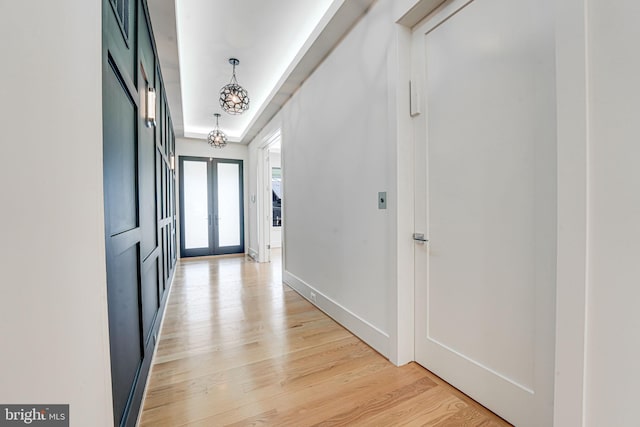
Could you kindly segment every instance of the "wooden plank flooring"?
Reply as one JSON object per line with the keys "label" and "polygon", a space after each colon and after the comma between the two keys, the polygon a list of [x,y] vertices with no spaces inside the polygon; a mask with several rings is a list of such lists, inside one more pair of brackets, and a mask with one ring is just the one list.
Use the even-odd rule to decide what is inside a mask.
{"label": "wooden plank flooring", "polygon": [[141,426],[335,426],[510,426],[505,422],[415,363],[396,367],[282,283],[277,252],[271,264],[258,264],[242,257],[203,258],[179,262],[143,406]]}

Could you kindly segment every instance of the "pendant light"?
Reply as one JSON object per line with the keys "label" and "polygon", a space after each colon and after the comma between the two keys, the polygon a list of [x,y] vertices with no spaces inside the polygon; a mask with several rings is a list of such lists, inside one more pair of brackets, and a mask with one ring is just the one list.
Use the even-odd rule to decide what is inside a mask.
{"label": "pendant light", "polygon": [[214,148],[224,148],[227,144],[227,137],[219,128],[219,124],[218,120],[221,115],[218,113],[213,114],[216,118],[216,126],[214,130],[209,133],[208,138],[208,143]]}
{"label": "pendant light", "polygon": [[230,83],[221,88],[219,102],[222,109],[228,113],[234,115],[241,114],[249,108],[249,99],[248,92],[241,86],[237,82],[235,71],[235,67],[239,64],[239,60],[235,58],[230,58],[229,62],[233,67],[233,74]]}

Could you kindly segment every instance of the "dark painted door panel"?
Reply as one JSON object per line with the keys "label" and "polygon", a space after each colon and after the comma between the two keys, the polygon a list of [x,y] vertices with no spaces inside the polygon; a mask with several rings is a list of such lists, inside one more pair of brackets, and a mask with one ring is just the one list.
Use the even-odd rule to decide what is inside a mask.
{"label": "dark painted door panel", "polygon": [[[169,285],[177,258],[168,250],[175,241],[175,210],[168,201],[173,200],[175,174],[170,167],[170,154],[175,152],[175,142],[145,0],[103,0],[103,150],[106,268],[114,417],[115,425],[122,427],[135,426],[149,369]],[[150,88],[156,89],[157,126],[146,127],[146,109],[147,93]]]}

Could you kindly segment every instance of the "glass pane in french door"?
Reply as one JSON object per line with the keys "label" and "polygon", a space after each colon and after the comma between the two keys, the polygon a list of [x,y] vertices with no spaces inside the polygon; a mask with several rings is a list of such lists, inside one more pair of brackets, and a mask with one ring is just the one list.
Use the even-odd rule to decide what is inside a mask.
{"label": "glass pane in french door", "polygon": [[218,247],[238,246],[241,245],[241,233],[240,190],[240,181],[239,177],[240,169],[239,164],[235,163],[226,163],[220,162],[217,166],[217,194],[218,198],[217,202],[218,210],[217,216],[218,230]]}
{"label": "glass pane in french door", "polygon": [[184,239],[185,249],[206,248],[209,246],[209,232],[208,183],[207,162],[199,161],[190,161],[184,160],[183,165],[184,219]]}

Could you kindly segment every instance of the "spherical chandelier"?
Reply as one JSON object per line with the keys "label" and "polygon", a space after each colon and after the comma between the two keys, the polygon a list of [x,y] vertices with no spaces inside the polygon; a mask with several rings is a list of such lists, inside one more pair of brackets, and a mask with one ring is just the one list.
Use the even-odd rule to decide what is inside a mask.
{"label": "spherical chandelier", "polygon": [[235,58],[230,58],[229,62],[233,67],[233,74],[230,83],[221,88],[219,102],[223,110],[230,114],[234,115],[241,114],[249,108],[249,99],[248,92],[241,86],[237,82],[235,71],[235,67],[239,64],[239,60]]}
{"label": "spherical chandelier", "polygon": [[218,113],[213,114],[216,118],[216,125],[215,129],[210,132],[207,139],[209,144],[214,148],[224,148],[227,144],[227,136],[219,129],[219,125],[218,120],[221,115]]}

